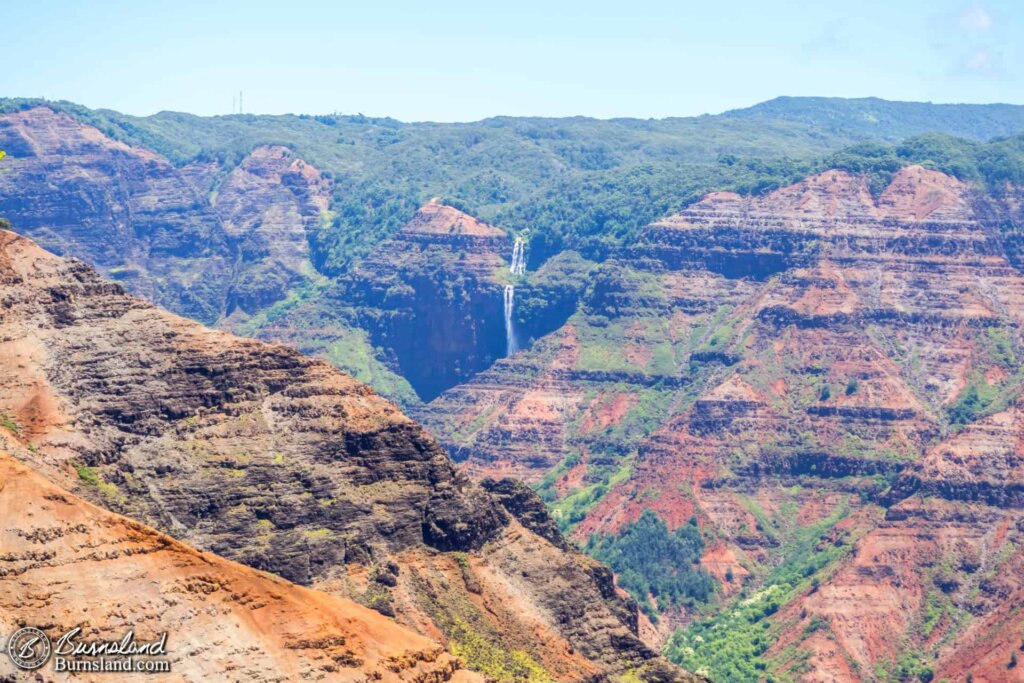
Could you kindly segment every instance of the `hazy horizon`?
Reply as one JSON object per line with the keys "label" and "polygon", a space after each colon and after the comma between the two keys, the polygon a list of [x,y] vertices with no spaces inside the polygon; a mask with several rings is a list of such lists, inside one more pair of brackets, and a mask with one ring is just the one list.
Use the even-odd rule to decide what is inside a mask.
{"label": "hazy horizon", "polygon": [[896,7],[880,0],[866,0],[855,7],[837,1],[771,8],[750,0],[721,5],[651,1],[630,5],[573,2],[554,5],[527,0],[501,10],[453,0],[432,8],[403,0],[385,8],[304,0],[284,6],[262,2],[207,5],[193,1],[156,6],[107,0],[86,6],[51,1],[5,7],[5,57],[9,66],[0,73],[0,91],[11,96],[42,97],[143,116],[167,110],[207,115],[231,114],[238,91],[243,91],[245,113],[360,113],[409,121],[464,122],[499,116],[654,118],[697,116],[747,107],[779,96],[878,97],[890,101],[1024,104],[1024,52],[1015,37],[1024,32],[1024,7],[1009,0],[911,0]]}
{"label": "hazy horizon", "polygon": [[[560,116],[528,114],[508,114],[498,113],[476,119],[434,120],[427,119],[415,120],[402,119],[385,113],[375,114],[359,111],[329,111],[325,112],[301,111],[285,111],[273,113],[245,111],[244,115],[261,116],[365,116],[369,118],[390,119],[405,124],[426,124],[435,123],[470,124],[491,119],[512,118],[557,120],[578,118],[599,121],[634,120],[642,121],[647,120],[656,121],[661,120],[712,117],[752,108],[779,99],[822,99],[856,101],[875,100],[891,103],[908,104],[921,104],[937,106],[997,106],[1024,107],[1024,103],[1015,103],[1002,101],[980,102],[943,102],[888,99],[874,96],[850,97],[807,95],[780,95],[746,105],[720,111],[689,115],[670,115],[659,117],[626,116],[604,117],[592,116],[585,113]],[[41,99],[54,104],[66,103],[84,106],[95,111],[107,110],[130,116],[143,118],[164,114],[181,114],[203,118],[212,118],[234,115],[230,112],[208,114],[164,108],[148,114],[136,114],[101,105],[93,106],[65,98],[0,94],[0,99],[23,100]]]}

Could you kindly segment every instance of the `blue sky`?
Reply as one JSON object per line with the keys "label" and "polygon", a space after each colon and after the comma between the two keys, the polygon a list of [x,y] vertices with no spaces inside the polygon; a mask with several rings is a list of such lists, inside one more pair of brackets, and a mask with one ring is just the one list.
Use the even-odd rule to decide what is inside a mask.
{"label": "blue sky", "polygon": [[43,96],[144,115],[164,109],[206,114],[231,113],[233,94],[244,90],[245,111],[260,113],[361,113],[411,120],[465,121],[496,115],[566,115],[658,117],[715,113],[784,95],[870,96],[917,101],[1024,103],[1024,3],[1020,0],[820,0],[816,2],[726,1],[536,2],[366,1],[358,3],[300,0],[285,2],[54,2],[46,0],[0,0],[0,96]]}

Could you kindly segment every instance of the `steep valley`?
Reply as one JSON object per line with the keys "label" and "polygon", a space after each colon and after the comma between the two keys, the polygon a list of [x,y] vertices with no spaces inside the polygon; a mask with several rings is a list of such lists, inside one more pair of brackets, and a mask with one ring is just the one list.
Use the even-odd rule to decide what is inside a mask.
{"label": "steep valley", "polygon": [[[592,536],[624,534],[645,510],[654,510],[673,530],[696,518],[706,539],[702,567],[720,583],[718,616],[705,617],[699,602],[668,603],[647,595],[649,615],[662,617],[661,634],[674,623],[690,624],[667,641],[670,657],[719,680],[758,680],[768,671],[784,680],[886,680],[921,675],[973,675],[975,680],[1016,680],[1008,665],[1024,624],[1004,611],[1001,598],[1020,588],[1012,568],[1020,552],[1020,432],[1014,428],[1021,377],[1018,364],[1024,280],[1006,257],[998,231],[975,218],[970,190],[948,176],[913,166],[900,171],[876,200],[861,177],[834,170],[754,199],[718,193],[651,227],[643,239],[602,265],[577,312],[560,331],[428,404],[424,420],[476,476],[512,475],[536,483],[560,525],[582,543]],[[1008,641],[992,651],[978,645],[977,638]]]}
{"label": "steep valley", "polygon": [[[396,199],[383,188],[353,199],[359,180],[340,171],[380,162],[309,145],[306,126],[321,126],[341,148],[355,138],[377,151],[402,147],[408,155],[382,167],[400,176],[414,164],[413,132],[373,133],[369,123],[302,121],[293,141],[251,134],[171,162],[158,117],[135,130],[152,148],[117,140],[75,115],[39,107],[0,115],[0,216],[64,260],[6,232],[0,250],[0,446],[52,484],[4,460],[9,477],[77,496],[222,558],[227,572],[272,571],[298,596],[291,610],[330,600],[398,629],[454,680],[481,674],[500,680],[686,680],[658,651],[686,670],[720,681],[1024,681],[1024,551],[1024,420],[1021,403],[1024,306],[1023,185],[971,181],[938,171],[929,147],[925,165],[814,170],[792,185],[766,181],[742,193],[718,191],[685,201],[632,233],[615,211],[560,196],[567,169],[542,146],[561,138],[536,121],[490,122],[495,131],[509,126],[529,140],[528,165],[543,172],[543,194],[520,194],[512,164],[480,134],[461,130],[429,150],[459,148],[458,164],[492,153],[495,173],[456,185],[426,183]],[[394,212],[372,236],[341,231],[356,199],[363,220]],[[367,248],[342,266],[325,253],[324,237]],[[219,117],[187,124],[211,140],[238,122]],[[700,170],[715,185],[739,161],[710,158]],[[606,232],[572,237],[559,226],[595,217]],[[669,206],[648,187],[621,205]],[[495,196],[473,207],[458,200],[483,188]],[[165,313],[124,290],[214,329]],[[399,404],[421,427],[360,382]]]}
{"label": "steep valley", "polygon": [[[164,312],[128,294],[79,261],[59,259],[24,238],[5,231],[0,234],[0,360],[9,371],[0,376],[0,400],[5,448],[24,463],[80,496],[218,555],[360,603],[450,648],[469,667],[504,680],[575,680],[627,676],[644,680],[684,680],[688,677],[661,659],[637,637],[636,604],[615,589],[610,571],[563,543],[533,495],[492,494],[471,482],[424,431],[373,391],[327,365],[288,348],[230,336]],[[532,509],[522,524],[509,512]]]}
{"label": "steep valley", "polygon": [[[346,342],[356,330],[365,330],[369,343],[381,350],[402,380],[379,382],[412,409],[444,391],[465,382],[507,354],[510,342],[508,324],[517,343],[524,343],[560,326],[575,307],[579,286],[561,284],[564,272],[528,279],[510,270],[516,238],[435,199],[421,207],[403,228],[349,274],[339,277],[319,296],[298,304],[260,330],[262,338],[291,343],[310,353],[324,355],[358,378],[370,380],[347,356]],[[505,293],[511,288],[514,298],[506,304]],[[405,392],[393,388],[407,384]]]}

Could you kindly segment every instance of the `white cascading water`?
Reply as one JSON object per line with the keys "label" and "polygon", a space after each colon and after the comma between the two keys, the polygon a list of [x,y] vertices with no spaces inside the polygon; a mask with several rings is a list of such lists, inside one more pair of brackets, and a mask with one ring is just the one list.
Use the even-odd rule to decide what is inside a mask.
{"label": "white cascading water", "polygon": [[[519,350],[515,334],[513,317],[514,313],[514,285],[509,284],[504,287],[504,316],[507,345],[507,357]],[[510,268],[510,274],[514,276],[520,276],[525,274],[526,265],[524,251],[524,240],[520,237],[515,237]]]}
{"label": "white cascading water", "polygon": [[509,272],[513,275],[521,275],[525,274],[526,265],[524,255],[524,242],[522,238],[516,237],[514,241],[513,253]]}
{"label": "white cascading water", "polygon": [[510,356],[518,350],[518,346],[515,336],[513,317],[514,309],[514,286],[510,284],[505,286],[504,291],[504,315],[505,329],[507,344],[507,356]]}

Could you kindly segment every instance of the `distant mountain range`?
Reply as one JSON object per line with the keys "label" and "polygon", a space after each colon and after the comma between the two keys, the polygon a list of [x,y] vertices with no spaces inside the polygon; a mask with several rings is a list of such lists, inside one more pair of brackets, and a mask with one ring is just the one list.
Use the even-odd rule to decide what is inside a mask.
{"label": "distant mountain range", "polygon": [[875,98],[780,97],[746,108],[725,112],[722,117],[742,120],[787,121],[811,126],[834,134],[893,142],[928,132],[938,132],[979,141],[1021,133],[1024,122],[1024,106],[1007,104],[943,104],[891,101]]}

